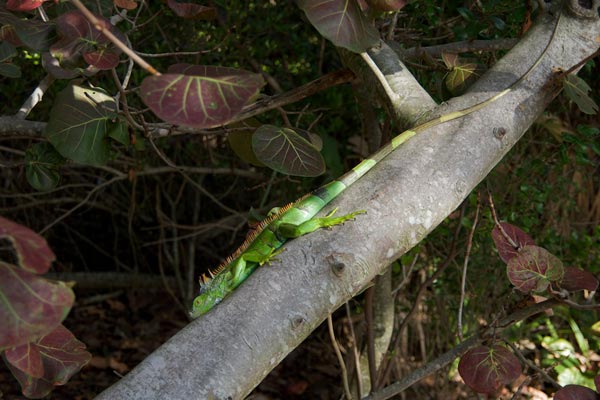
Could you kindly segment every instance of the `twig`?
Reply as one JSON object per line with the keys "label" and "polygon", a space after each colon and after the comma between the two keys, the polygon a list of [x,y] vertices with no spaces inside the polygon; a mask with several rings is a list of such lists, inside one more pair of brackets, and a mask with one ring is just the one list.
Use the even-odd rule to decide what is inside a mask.
{"label": "twig", "polygon": [[388,97],[392,102],[396,100],[399,96],[391,87],[388,82],[386,78],[367,52],[360,53],[360,55],[370,68],[382,86],[385,92]]}
{"label": "twig", "polygon": [[349,302],[346,302],[345,305],[348,321],[350,333],[353,345],[352,346],[355,364],[356,377],[357,383],[356,385],[359,396],[363,393],[363,386],[361,368],[360,359],[360,355],[358,349],[358,345],[357,338],[355,334]]}
{"label": "twig", "polygon": [[44,95],[54,80],[52,75],[48,74],[40,81],[38,85],[34,90],[15,115],[15,118],[23,120],[27,117],[34,107],[40,102],[41,102]]}
{"label": "twig", "polygon": [[375,356],[375,342],[373,308],[374,310],[374,293],[375,287],[373,285],[367,289],[365,296],[365,318],[367,334],[367,356],[369,371],[369,375],[371,383],[371,391],[373,390],[377,375],[377,366]]}
{"label": "twig", "polygon": [[118,181],[125,179],[124,177],[117,176],[103,183],[96,186],[75,206],[64,213],[59,217],[39,231],[40,234],[42,234],[58,223],[66,218],[78,209],[85,205],[94,194],[100,190]]}
{"label": "twig", "polygon": [[556,299],[550,299],[519,310],[499,321],[499,326],[491,326],[480,333],[473,336],[462,342],[452,349],[426,364],[422,367],[415,370],[410,374],[401,380],[390,385],[366,397],[361,400],[385,400],[397,395],[414,384],[427,376],[444,368],[470,349],[479,345],[483,340],[492,335],[511,326],[516,323],[546,310],[560,304],[560,301]]}
{"label": "twig", "polygon": [[467,242],[466,252],[463,267],[461,282],[461,293],[460,297],[458,314],[457,323],[458,336],[461,341],[463,340],[462,329],[462,320],[466,287],[466,283],[467,271],[470,253],[472,248],[472,244],[473,238],[478,221],[481,204],[480,201],[480,195],[478,192],[478,201],[472,228],[470,230]]}
{"label": "twig", "polygon": [[555,388],[560,389],[562,386],[555,380],[543,369],[534,364],[533,362],[524,357],[524,356],[521,352],[514,344],[509,341],[504,341],[512,350],[515,355],[519,358],[522,363],[526,365],[530,368],[535,371],[546,381],[553,385]]}
{"label": "twig", "polygon": [[496,212],[492,196],[490,192],[488,190],[488,198],[492,215],[494,220],[495,226],[497,226],[501,234],[514,249],[518,250],[520,247],[507,233],[502,226],[499,221]]}
{"label": "twig", "polygon": [[132,59],[141,67],[150,73],[156,76],[161,75],[158,71],[139,56],[134,51],[128,47],[117,37],[103,26],[93,13],[92,13],[78,0],[71,0],[74,6],[79,9],[84,16],[92,23],[92,25],[112,42],[116,46]]}
{"label": "twig", "polygon": [[342,378],[345,394],[348,400],[352,400],[352,396],[349,385],[346,367],[334,333],[332,317],[330,313],[327,318],[328,327],[330,338],[341,368],[342,372]]}

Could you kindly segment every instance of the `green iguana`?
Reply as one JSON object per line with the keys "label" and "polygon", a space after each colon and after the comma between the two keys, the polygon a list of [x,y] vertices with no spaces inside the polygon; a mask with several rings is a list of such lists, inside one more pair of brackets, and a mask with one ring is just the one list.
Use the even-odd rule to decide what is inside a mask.
{"label": "green iguana", "polygon": [[[347,188],[364,175],[399,146],[420,132],[449,121],[457,119],[477,111],[492,103],[508,93],[516,86],[526,79],[540,62],[553,38],[551,38],[544,50],[528,71],[509,87],[486,100],[460,111],[452,112],[433,119],[401,133],[369,158],[364,160],[340,178],[323,186],[311,193],[283,207],[271,210],[269,214],[248,237],[240,247],[210,274],[210,278],[202,274],[200,285],[200,294],[194,300],[190,314],[193,319],[206,313],[233,291],[258,267],[273,260],[274,256],[281,252],[280,248],[286,241],[312,232],[320,228],[326,228],[343,223],[366,211],[357,211],[343,216],[335,217],[336,209],[324,217],[315,218],[315,215]],[[553,34],[557,31],[555,26]]]}

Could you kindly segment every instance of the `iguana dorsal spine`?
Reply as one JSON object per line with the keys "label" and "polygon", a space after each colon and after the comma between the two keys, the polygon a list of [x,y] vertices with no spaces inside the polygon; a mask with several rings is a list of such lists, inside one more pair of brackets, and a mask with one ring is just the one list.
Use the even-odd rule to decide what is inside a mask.
{"label": "iguana dorsal spine", "polygon": [[341,177],[323,186],[311,193],[283,207],[268,217],[252,232],[241,246],[219,266],[210,272],[210,278],[205,275],[201,277],[200,294],[195,298],[190,315],[195,318],[207,312],[239,286],[255,269],[271,260],[279,252],[279,248],[288,240],[314,231],[320,228],[342,224],[365,211],[358,211],[339,217],[333,216],[335,210],[325,217],[315,218],[316,214],[351,185],[367,173],[378,163],[409,139],[421,132],[444,123],[461,118],[477,111],[500,99],[525,80],[540,63],[554,37],[560,19],[559,15],[553,31],[552,36],[544,49],[533,65],[516,81],[508,88],[481,102],[460,111],[453,112],[440,116],[399,134],[370,157],[361,162]]}

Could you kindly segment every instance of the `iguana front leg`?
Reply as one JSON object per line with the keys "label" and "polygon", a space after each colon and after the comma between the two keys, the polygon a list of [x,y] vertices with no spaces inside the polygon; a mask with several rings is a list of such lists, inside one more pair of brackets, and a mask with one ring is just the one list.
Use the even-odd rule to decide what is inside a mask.
{"label": "iguana front leg", "polygon": [[278,232],[281,236],[289,239],[296,238],[314,231],[321,228],[329,228],[336,225],[341,224],[349,220],[353,220],[357,215],[365,213],[365,210],[361,210],[339,217],[333,217],[333,216],[337,210],[337,208],[324,217],[316,218],[311,219],[298,225],[296,224],[281,222],[278,227]]}

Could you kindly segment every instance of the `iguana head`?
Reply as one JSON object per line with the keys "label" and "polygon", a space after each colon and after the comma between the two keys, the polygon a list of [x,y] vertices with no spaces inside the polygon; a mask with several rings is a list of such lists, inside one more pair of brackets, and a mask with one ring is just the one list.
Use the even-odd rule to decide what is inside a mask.
{"label": "iguana head", "polygon": [[213,291],[209,291],[202,293],[194,299],[192,309],[190,313],[191,318],[196,318],[206,313],[222,300],[222,296],[217,294]]}

